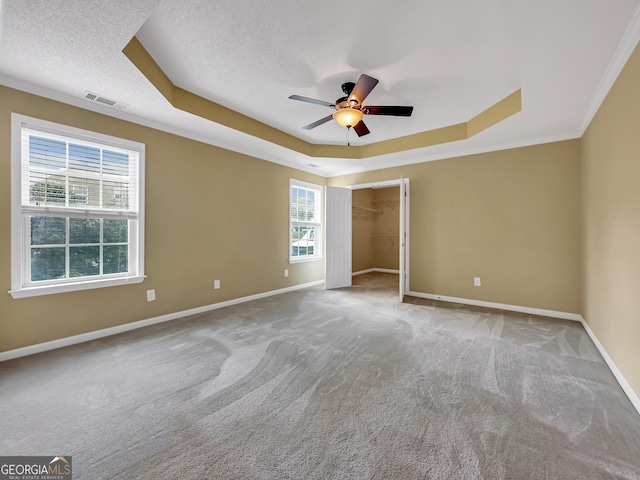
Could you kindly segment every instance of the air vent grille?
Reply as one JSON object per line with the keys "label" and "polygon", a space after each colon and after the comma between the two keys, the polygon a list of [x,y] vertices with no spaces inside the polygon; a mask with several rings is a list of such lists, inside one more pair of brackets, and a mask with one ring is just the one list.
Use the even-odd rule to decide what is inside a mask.
{"label": "air vent grille", "polygon": [[85,90],[84,94],[84,98],[88,100],[106,105],[114,108],[121,109],[125,109],[128,105],[105,97]]}

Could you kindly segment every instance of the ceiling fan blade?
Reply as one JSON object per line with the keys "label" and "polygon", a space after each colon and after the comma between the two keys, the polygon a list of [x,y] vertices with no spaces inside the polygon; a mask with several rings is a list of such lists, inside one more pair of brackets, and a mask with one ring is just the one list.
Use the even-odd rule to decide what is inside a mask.
{"label": "ceiling fan blade", "polygon": [[348,102],[356,101],[357,105],[361,105],[364,100],[369,94],[377,84],[380,81],[376,79],[365,74],[361,74],[356,84],[348,98]]}
{"label": "ceiling fan blade", "polygon": [[356,132],[359,137],[361,137],[370,133],[369,129],[366,126],[362,120],[360,122],[353,127],[354,131]]}
{"label": "ceiling fan blade", "polygon": [[307,97],[296,95],[290,95],[292,96],[288,97],[290,99],[316,104],[329,107],[334,107],[334,104],[320,100],[315,99]]}
{"label": "ceiling fan blade", "polygon": [[371,115],[378,115],[401,116],[412,116],[413,106],[366,106],[361,109],[364,114]]}
{"label": "ceiling fan blade", "polygon": [[328,116],[323,118],[303,127],[302,128],[306,130],[309,130],[321,125],[332,120],[333,116],[332,115],[328,115]]}

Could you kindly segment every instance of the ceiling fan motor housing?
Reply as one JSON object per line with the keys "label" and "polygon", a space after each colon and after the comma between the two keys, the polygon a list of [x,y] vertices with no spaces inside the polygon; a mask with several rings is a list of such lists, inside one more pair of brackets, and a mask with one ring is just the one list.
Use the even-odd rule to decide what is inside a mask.
{"label": "ceiling fan motor housing", "polygon": [[338,110],[346,108],[351,108],[360,109],[360,107],[357,103],[357,100],[354,104],[354,99],[350,102],[348,101],[348,97],[341,97],[336,100],[334,107],[337,111]]}
{"label": "ceiling fan motor housing", "polygon": [[342,84],[341,88],[345,95],[349,96],[353,90],[356,84],[353,82],[346,82]]}

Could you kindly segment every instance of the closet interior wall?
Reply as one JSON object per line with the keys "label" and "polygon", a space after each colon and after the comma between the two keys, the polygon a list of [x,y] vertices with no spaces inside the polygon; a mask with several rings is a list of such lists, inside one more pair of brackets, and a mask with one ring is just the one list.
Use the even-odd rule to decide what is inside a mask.
{"label": "closet interior wall", "polygon": [[399,270],[399,186],[379,189],[363,189],[353,190],[352,197],[352,269],[354,273],[372,269]]}

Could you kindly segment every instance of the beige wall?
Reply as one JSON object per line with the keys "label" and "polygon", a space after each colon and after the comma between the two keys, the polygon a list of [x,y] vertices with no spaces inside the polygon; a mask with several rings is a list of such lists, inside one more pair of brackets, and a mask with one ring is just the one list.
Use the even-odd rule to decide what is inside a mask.
{"label": "beige wall", "polygon": [[[15,300],[7,294],[0,296],[0,351],[15,348],[320,279],[323,275],[323,262],[287,264],[287,195],[289,177],[322,184],[324,179],[256,159],[6,88],[1,88],[0,162],[1,194],[0,278],[5,292],[10,289],[10,194],[9,189],[10,111],[143,142],[147,145],[146,278],[143,284]],[[579,141],[570,141],[395,168],[331,179],[327,183],[345,185],[408,177],[411,181],[411,289],[415,291],[577,313],[580,307]],[[155,288],[158,300],[147,304],[145,290]],[[214,278],[222,279],[222,290],[211,289]],[[482,276],[483,287],[473,287],[473,276]],[[289,268],[290,278],[283,278],[283,268]]]}
{"label": "beige wall", "polygon": [[367,211],[359,210],[358,207],[369,209],[373,209],[373,189],[357,189],[352,192],[352,233],[352,271],[357,272],[370,269],[375,267],[373,259],[373,245],[370,238],[374,231],[374,227],[377,214]]}
{"label": "beige wall", "polygon": [[582,310],[584,318],[636,393],[640,393],[640,127],[640,48],[637,47],[582,138],[582,201],[583,205],[584,271],[583,284],[584,298]]}
{"label": "beige wall", "polygon": [[[288,178],[322,184],[326,181],[322,178],[201,143],[0,86],[0,292],[0,351],[7,350],[263,292],[323,279],[324,265],[323,261],[293,264],[288,264]],[[8,293],[10,284],[10,112],[22,114],[110,135],[126,138],[146,144],[146,280],[141,284],[20,299],[13,299]],[[147,303],[146,289],[156,289],[157,301]],[[222,289],[213,290],[213,279],[221,279]],[[282,275],[285,268],[289,268],[289,278]]]}
{"label": "beige wall", "polygon": [[395,270],[399,270],[399,200],[399,186],[390,188],[376,189],[367,188],[353,190],[352,199],[353,208],[352,223],[352,271],[357,272],[374,268]]}
{"label": "beige wall", "polygon": [[374,268],[394,270],[399,270],[399,187],[389,187],[391,188],[374,189],[374,196],[373,200],[375,209],[382,212],[376,215],[374,226],[374,235],[384,235],[372,239],[374,255],[373,260]]}
{"label": "beige wall", "polygon": [[[329,179],[329,184],[341,186],[402,178],[410,178],[410,287],[413,291],[574,313],[580,312],[581,249],[580,226],[580,140],[573,140],[411,165]],[[473,279],[476,275],[482,279],[482,287],[473,287]]]}

